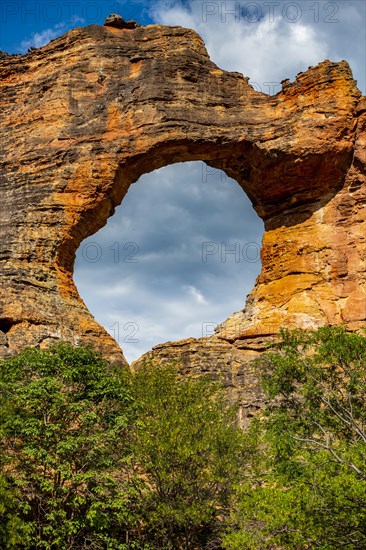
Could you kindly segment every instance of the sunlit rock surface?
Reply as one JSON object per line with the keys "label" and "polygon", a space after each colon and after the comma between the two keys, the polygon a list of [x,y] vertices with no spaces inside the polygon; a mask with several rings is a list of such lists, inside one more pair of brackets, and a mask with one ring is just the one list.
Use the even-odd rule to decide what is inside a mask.
{"label": "sunlit rock surface", "polygon": [[45,346],[62,338],[77,343],[91,343],[113,360],[125,361],[118,345],[93,318],[80,298],[72,278],[75,253],[82,240],[104,226],[131,186],[141,175],[171,163],[200,160],[224,171],[243,187],[266,226],[261,254],[262,270],[243,310],[226,320],[211,339],[195,339],[156,347],[150,357],[183,359],[187,368],[197,369],[197,357],[214,370],[221,369],[234,387],[246,382],[242,371],[249,360],[265,348],[265,344],[282,326],[311,328],[322,325],[344,323],[353,331],[366,323],[365,251],[366,155],[366,98],[361,96],[347,63],[326,61],[301,74],[274,97],[256,92],[241,74],[222,71],[209,58],[202,39],[192,30],[154,25],[133,29],[93,26],[76,29],[25,56],[0,54],[1,122],[0,178],[1,237],[0,356],[11,355],[27,345]]}

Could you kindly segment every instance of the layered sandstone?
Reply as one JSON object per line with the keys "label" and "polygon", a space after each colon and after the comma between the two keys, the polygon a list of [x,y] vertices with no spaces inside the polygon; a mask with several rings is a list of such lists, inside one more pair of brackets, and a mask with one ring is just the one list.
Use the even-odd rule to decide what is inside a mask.
{"label": "layered sandstone", "polygon": [[[177,365],[181,376],[200,377],[206,376],[222,384],[230,401],[238,407],[238,418],[242,426],[246,426],[249,420],[265,403],[266,397],[260,385],[257,368],[253,361],[257,356],[257,352],[250,350],[241,350],[222,338],[214,337],[208,338],[191,338],[175,342],[169,342],[156,346],[138,360],[132,363],[131,368],[136,369],[143,365],[149,365],[152,369],[156,365]],[[263,345],[268,342],[263,338]]]}
{"label": "layered sandstone", "polygon": [[170,354],[195,366],[195,357],[207,358],[207,364],[221,363],[223,371],[239,372],[242,365],[264,347],[263,339],[272,337],[281,326],[305,328],[344,323],[353,331],[366,323],[365,239],[366,167],[366,98],[361,96],[347,63],[325,61],[301,74],[274,97],[255,91],[241,74],[222,71],[209,58],[201,38],[194,31],[178,27],[150,26],[131,29],[93,26],[76,29],[25,56],[0,54],[1,118],[0,180],[1,192],[1,239],[0,356],[11,354],[28,345],[45,345],[59,339],[93,344],[112,359],[124,360],[119,346],[93,318],[80,298],[72,279],[75,254],[82,240],[104,226],[131,186],[142,174],[175,162],[201,160],[224,171],[241,185],[266,225],[261,254],[262,270],[242,312],[236,313],[220,326],[214,339],[189,341],[160,347],[152,354],[166,359]]}

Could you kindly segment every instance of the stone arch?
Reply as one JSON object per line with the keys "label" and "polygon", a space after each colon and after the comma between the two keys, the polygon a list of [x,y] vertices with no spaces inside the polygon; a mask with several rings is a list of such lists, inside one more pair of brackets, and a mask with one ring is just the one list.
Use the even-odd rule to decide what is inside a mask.
{"label": "stone arch", "polygon": [[223,71],[210,61],[201,38],[193,31],[179,27],[148,26],[131,30],[94,26],[73,30],[46,46],[23,56],[1,56],[0,73],[4,100],[0,176],[3,197],[1,257],[3,272],[0,325],[1,355],[12,353],[25,345],[44,345],[59,338],[95,343],[107,356],[122,359],[120,348],[94,320],[80,299],[71,277],[76,250],[82,240],[104,225],[129,188],[143,173],[176,161],[201,160],[223,170],[241,184],[266,226],[262,254],[263,269],[243,311],[227,319],[216,337],[237,347],[247,347],[261,335],[274,335],[280,326],[305,327],[344,322],[353,330],[365,322],[365,285],[362,250],[365,221],[362,207],[365,193],[365,104],[346,62],[324,62],[300,75],[274,97],[254,91],[242,75]]}

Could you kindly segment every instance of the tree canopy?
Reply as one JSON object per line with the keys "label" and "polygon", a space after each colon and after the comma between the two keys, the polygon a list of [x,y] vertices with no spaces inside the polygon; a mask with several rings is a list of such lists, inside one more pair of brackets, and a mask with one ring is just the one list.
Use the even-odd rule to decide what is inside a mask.
{"label": "tree canopy", "polygon": [[240,473],[243,435],[235,422],[235,414],[217,385],[206,380],[180,379],[176,368],[147,365],[134,374],[109,364],[89,348],[73,348],[65,343],[46,351],[28,349],[16,357],[0,362],[0,548],[51,549],[87,548],[145,549],[202,548],[210,541],[211,548],[217,548],[229,514],[228,508],[234,484]]}
{"label": "tree canopy", "polygon": [[[92,547],[113,537],[122,534],[117,527],[128,510],[124,495],[125,480],[123,474],[129,454],[128,447],[129,429],[134,419],[133,399],[125,372],[113,367],[89,349],[77,348],[62,344],[48,351],[29,349],[14,358],[1,362],[0,385],[1,399],[0,414],[2,490],[13,498],[3,500],[0,540],[3,548],[73,548],[87,541]],[[115,475],[118,470],[122,475]]]}
{"label": "tree canopy", "polygon": [[245,432],[237,425],[235,408],[229,405],[222,386],[204,377],[180,376],[178,366],[147,363],[134,372],[110,364],[92,349],[61,344],[46,350],[28,349],[17,356],[0,362],[0,546],[5,549],[46,550],[78,548],[132,550],[220,549],[235,550],[293,549],[360,550],[366,547],[366,337],[338,328],[325,327],[315,331],[283,331],[278,344],[257,359],[257,367],[268,402]]}
{"label": "tree canopy", "polygon": [[226,549],[248,549],[281,548],[361,549],[366,547],[366,340],[363,335],[347,333],[343,327],[324,327],[316,331],[283,331],[281,340],[276,349],[260,358],[258,366],[269,401],[265,413],[252,424],[251,431],[257,438],[258,453],[254,466],[246,472],[246,481],[239,486],[234,515],[239,527],[226,538]]}

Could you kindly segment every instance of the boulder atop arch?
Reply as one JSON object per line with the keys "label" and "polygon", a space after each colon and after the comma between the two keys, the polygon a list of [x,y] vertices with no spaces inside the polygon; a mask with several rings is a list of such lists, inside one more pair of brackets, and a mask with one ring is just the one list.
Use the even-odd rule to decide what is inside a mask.
{"label": "boulder atop arch", "polygon": [[[225,171],[243,187],[266,226],[261,253],[262,270],[244,308],[220,326],[211,346],[226,357],[229,352],[254,354],[261,349],[262,340],[276,333],[281,326],[304,327],[343,323],[353,330],[365,324],[366,310],[365,278],[366,100],[359,91],[347,63],[325,61],[298,76],[274,97],[255,91],[241,74],[223,71],[210,60],[202,40],[193,30],[155,25],[127,29],[96,25],[71,31],[43,47],[22,56],[0,55],[1,117],[0,185],[1,189],[1,237],[0,356],[11,354],[30,344],[45,346],[60,339],[94,344],[107,356],[123,362],[123,355],[116,341],[95,321],[80,298],[72,278],[75,253],[83,239],[102,228],[131,185],[144,173],[177,161],[202,160]],[[209,349],[211,340],[194,340],[173,349]]]}
{"label": "boulder atop arch", "polygon": [[123,17],[121,15],[113,13],[107,17],[106,18],[104,22],[104,26],[115,27],[113,28],[124,29],[131,29],[131,30],[141,26],[140,24],[133,20],[125,21]]}

